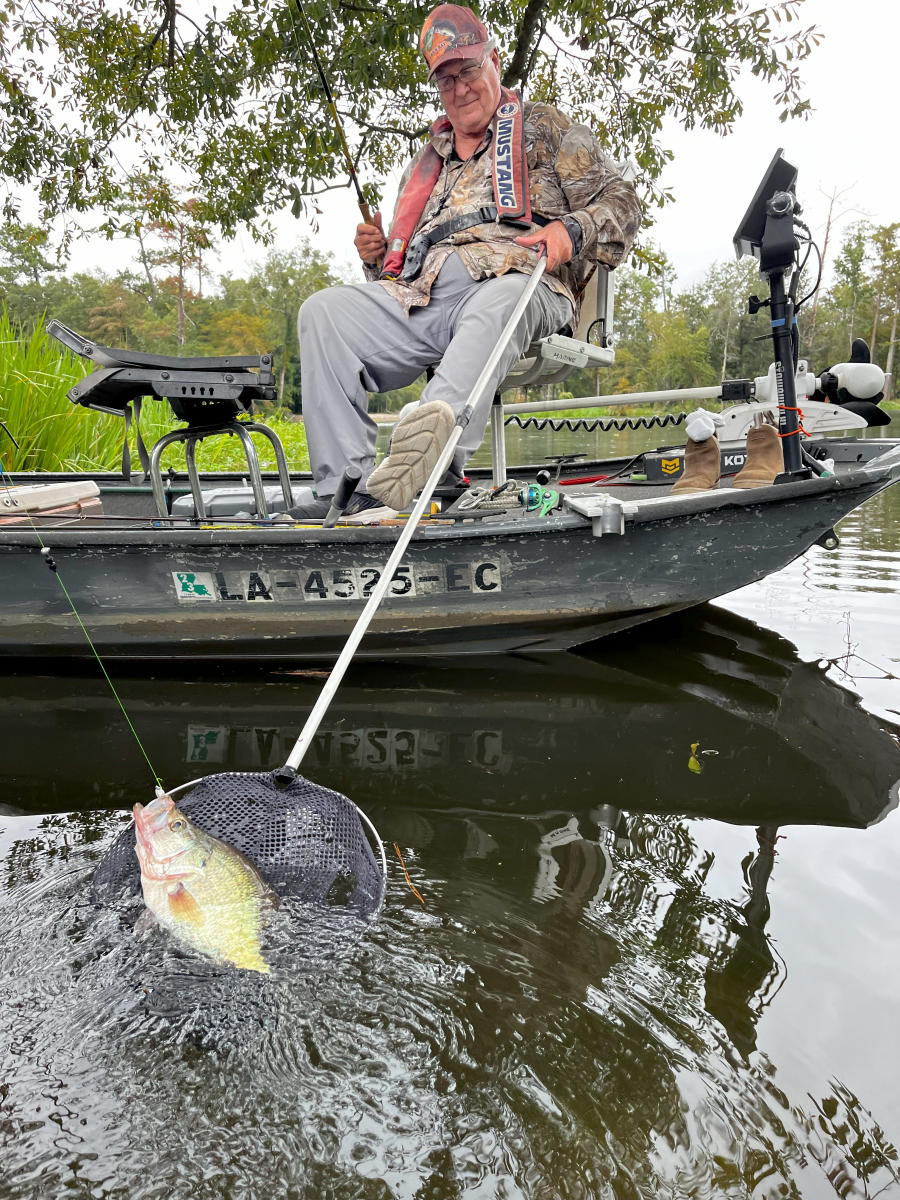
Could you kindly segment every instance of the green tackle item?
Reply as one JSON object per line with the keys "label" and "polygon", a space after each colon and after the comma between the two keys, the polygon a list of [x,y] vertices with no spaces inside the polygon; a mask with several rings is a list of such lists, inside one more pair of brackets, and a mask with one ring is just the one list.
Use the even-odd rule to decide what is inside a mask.
{"label": "green tackle item", "polygon": [[530,485],[521,490],[518,495],[519,503],[525,508],[526,512],[534,513],[539,516],[544,516],[560,505],[560,493],[551,489],[544,489],[537,485]]}

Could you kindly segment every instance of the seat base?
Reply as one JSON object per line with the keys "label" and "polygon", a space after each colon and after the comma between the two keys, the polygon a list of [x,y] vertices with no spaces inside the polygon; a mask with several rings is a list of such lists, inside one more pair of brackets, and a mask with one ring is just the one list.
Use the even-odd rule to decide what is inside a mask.
{"label": "seat base", "polygon": [[210,436],[233,435],[239,437],[244,449],[257,516],[262,519],[268,518],[268,507],[257,454],[249,434],[257,433],[267,438],[274,449],[285,511],[291,508],[294,502],[288,466],[282,444],[276,433],[267,426],[256,422],[231,420],[222,424],[205,428],[191,427],[170,432],[156,442],[150,454],[149,478],[158,514],[162,517],[170,515],[159,464],[163,452],[169,445],[184,442],[187,469],[194,505],[194,517],[205,520],[207,514],[196,463],[196,448],[198,443]]}

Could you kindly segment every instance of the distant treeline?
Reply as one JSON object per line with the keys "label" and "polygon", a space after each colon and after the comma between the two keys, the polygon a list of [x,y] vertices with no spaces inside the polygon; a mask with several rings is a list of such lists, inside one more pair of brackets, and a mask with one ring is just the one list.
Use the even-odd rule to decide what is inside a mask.
{"label": "distant treeline", "polygon": [[[345,280],[336,269],[332,258],[305,242],[292,251],[271,251],[243,277],[224,275],[212,281],[205,264],[212,250],[208,237],[201,246],[187,238],[141,237],[133,267],[66,274],[44,231],[29,225],[6,225],[0,233],[0,299],[12,324],[28,335],[44,317],[54,317],[101,343],[186,356],[276,351],[281,402],[299,412],[302,406],[295,316],[303,300],[314,291]],[[766,292],[754,259],[712,265],[702,283],[680,291],[664,254],[659,253],[655,273],[623,266],[615,274],[616,364],[611,368],[578,371],[561,386],[576,396],[709,385],[725,378],[765,375],[771,356],[766,310],[750,316],[747,297]],[[801,352],[817,373],[848,357],[852,339],[863,336],[872,346],[874,361],[891,370],[900,308],[900,222],[881,227],[862,221],[848,230],[831,265],[831,285],[806,301],[800,312]],[[374,409],[395,409],[421,389],[421,383],[375,401]],[[801,298],[811,291],[816,279],[812,260],[804,274]],[[110,259],[125,258],[127,243],[110,243]]]}

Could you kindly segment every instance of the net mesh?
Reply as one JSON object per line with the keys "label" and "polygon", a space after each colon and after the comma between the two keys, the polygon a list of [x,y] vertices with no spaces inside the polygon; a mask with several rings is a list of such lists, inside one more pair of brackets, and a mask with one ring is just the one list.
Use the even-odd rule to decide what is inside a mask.
{"label": "net mesh", "polygon": [[[276,786],[274,774],[248,773],[223,773],[207,777],[185,795],[176,798],[177,807],[204,832],[228,843],[247,857],[277,894],[324,905],[342,905],[363,917],[371,917],[380,909],[384,881],[354,804],[345,796],[299,776],[287,787]],[[140,871],[135,850],[135,832],[132,824],[119,836],[98,864],[92,880],[94,898],[103,904],[141,891]]]}

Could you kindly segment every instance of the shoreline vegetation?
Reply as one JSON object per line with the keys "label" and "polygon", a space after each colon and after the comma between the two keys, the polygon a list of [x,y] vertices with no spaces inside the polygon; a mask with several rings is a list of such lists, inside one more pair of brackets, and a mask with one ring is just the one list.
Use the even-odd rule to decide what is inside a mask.
{"label": "shoreline vegetation", "polygon": [[[125,423],[118,417],[88,410],[69,402],[66,392],[88,372],[91,365],[69,353],[47,334],[42,321],[25,335],[11,323],[6,312],[0,309],[0,464],[4,473],[81,471],[88,472],[119,471],[121,465]],[[303,420],[288,408],[262,406],[254,418],[277,429],[292,470],[309,470],[309,457]],[[240,470],[247,465],[238,439],[216,438],[198,446],[198,467],[202,470]],[[148,402],[142,408],[140,433],[147,447],[179,424],[166,402]],[[536,417],[592,417],[616,415],[617,406],[610,404],[602,407],[531,413]],[[276,466],[271,446],[265,438],[256,441],[261,469],[272,471]],[[183,447],[170,446],[163,456],[163,468],[183,469]],[[627,406],[628,415],[649,415],[673,407],[669,405]],[[372,413],[379,424],[395,421],[397,413]],[[134,428],[128,440],[133,461],[138,461]],[[900,403],[882,404],[887,411],[900,412]]]}

